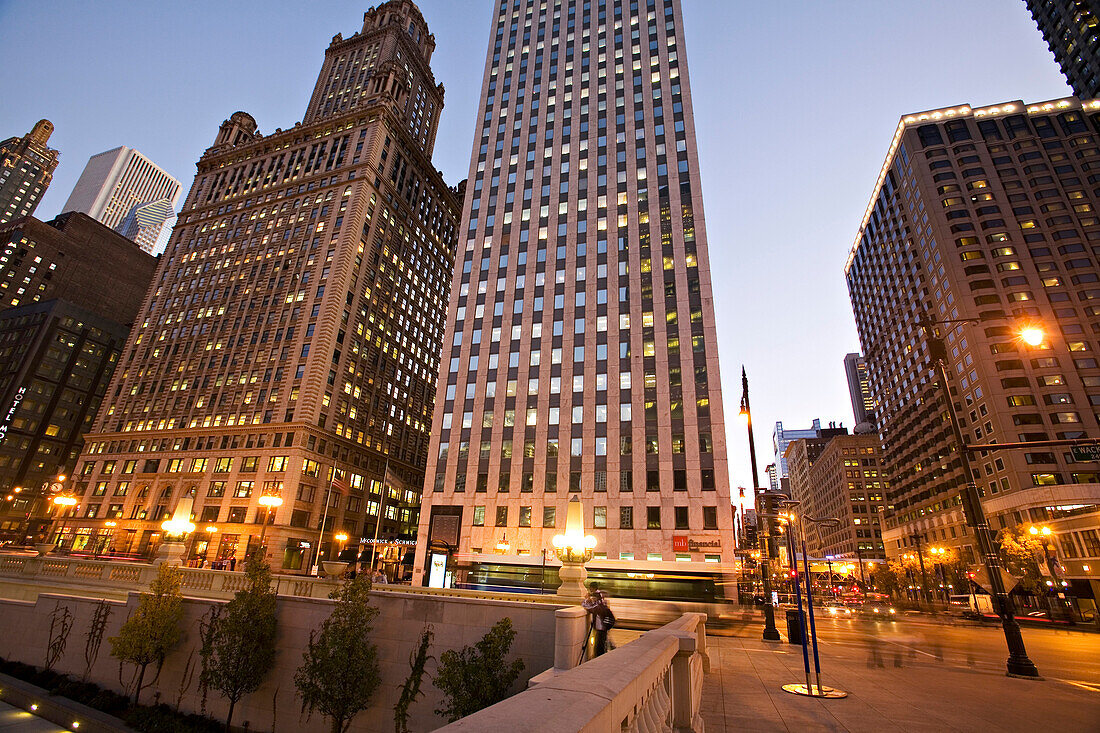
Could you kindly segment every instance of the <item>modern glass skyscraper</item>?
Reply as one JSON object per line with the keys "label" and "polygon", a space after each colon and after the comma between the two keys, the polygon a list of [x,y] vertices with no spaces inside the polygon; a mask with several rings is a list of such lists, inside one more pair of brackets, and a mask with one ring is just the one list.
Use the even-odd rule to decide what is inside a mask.
{"label": "modern glass skyscraper", "polygon": [[79,211],[89,215],[134,241],[145,251],[153,252],[164,225],[173,213],[181,191],[180,183],[138,151],[124,145],[91,157],[64,206],[63,211]]}
{"label": "modern glass skyscraper", "polygon": [[1077,96],[1082,99],[1090,99],[1100,96],[1100,11],[1095,0],[1024,0],[1064,75]]}
{"label": "modern glass skyscraper", "polygon": [[[189,494],[204,532],[191,546],[196,559],[242,558],[249,544],[255,546],[268,512],[258,499],[269,494],[283,499],[266,534],[268,553],[276,568],[305,572],[320,549],[330,549],[336,529],[346,532],[353,548],[361,540],[411,534],[417,526],[459,202],[430,161],[443,95],[429,67],[435,43],[420,12],[410,0],[392,0],[367,11],[361,31],[332,39],[302,124],[263,136],[252,116],[239,111],[225,121],[204,155],[106,399],[75,473],[79,504],[75,543],[97,542],[108,518],[113,547],[143,552],[159,540],[160,520]],[[395,544],[384,555],[399,562],[406,549]]]}
{"label": "modern glass skyscraper", "polygon": [[539,564],[554,535],[563,531],[569,499],[582,499],[586,526],[598,539],[595,564],[607,567],[651,568],[733,559],[732,521],[709,264],[679,0],[507,0],[496,3],[465,200],[443,354],[414,581],[423,583],[428,551],[461,555],[451,571],[460,575],[470,559]]}

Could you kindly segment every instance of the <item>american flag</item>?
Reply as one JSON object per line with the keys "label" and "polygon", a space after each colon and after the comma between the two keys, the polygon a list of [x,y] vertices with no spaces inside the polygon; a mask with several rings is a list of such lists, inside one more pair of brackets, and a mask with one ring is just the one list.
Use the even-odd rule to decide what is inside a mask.
{"label": "american flag", "polygon": [[349,494],[349,488],[347,482],[342,478],[337,476],[335,470],[331,482],[331,486],[343,494]]}

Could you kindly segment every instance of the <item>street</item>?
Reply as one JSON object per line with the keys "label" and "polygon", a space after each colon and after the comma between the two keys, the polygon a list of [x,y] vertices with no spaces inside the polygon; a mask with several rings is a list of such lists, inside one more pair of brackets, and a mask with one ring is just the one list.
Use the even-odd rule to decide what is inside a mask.
{"label": "street", "polygon": [[1100,633],[1026,628],[1022,631],[1028,652],[1045,679],[1040,681],[1009,678],[1004,674],[1005,642],[1000,628],[942,624],[921,618],[888,622],[825,618],[818,625],[822,682],[850,693],[847,698],[836,700],[811,699],[783,692],[782,685],[805,681],[801,646],[786,643],[785,624],[779,624],[785,641],[771,644],[761,640],[762,622],[747,622],[707,637],[712,670],[705,677],[702,710],[708,730],[789,731],[801,730],[858,731],[1028,731],[1043,727],[1074,731],[1100,731]]}

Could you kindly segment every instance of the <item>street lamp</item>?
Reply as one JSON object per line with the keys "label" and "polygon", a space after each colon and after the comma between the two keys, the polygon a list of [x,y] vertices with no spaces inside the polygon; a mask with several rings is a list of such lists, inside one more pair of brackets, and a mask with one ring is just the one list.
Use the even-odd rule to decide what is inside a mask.
{"label": "street lamp", "polygon": [[[1023,677],[1037,678],[1040,674],[1033,662],[1028,658],[1019,625],[1015,617],[1014,603],[1006,590],[1001,575],[1002,565],[978,492],[975,474],[970,463],[966,440],[962,433],[950,389],[947,373],[947,346],[935,331],[936,326],[979,322],[974,319],[959,319],[935,321],[925,312],[918,321],[924,332],[930,354],[936,366],[939,386],[947,406],[950,423],[959,452],[966,482],[962,494],[964,513],[975,530],[977,543],[987,569],[996,609],[1001,621],[1009,652],[1006,664],[1008,674]],[[1029,343],[1037,337],[1034,326],[1022,329],[1019,335]]]}
{"label": "street lamp", "polygon": [[[340,544],[340,551],[342,552],[344,544],[348,539],[350,537],[344,532],[339,532],[334,535],[334,539]],[[337,556],[339,558],[339,552]]]}
{"label": "street lamp", "polygon": [[759,483],[752,423],[747,374],[744,365],[742,371],[742,385],[743,389],[739,414],[745,421],[747,430],[754,495],[758,496],[763,493],[763,506],[758,508],[758,540],[762,558],[760,564],[764,598],[764,627],[762,637],[765,641],[780,641],[781,637],[775,625],[774,608],[772,604],[771,561],[773,554],[769,519],[765,515],[775,514],[775,507],[767,492],[761,492]]}
{"label": "street lamp", "polygon": [[[75,496],[67,495],[59,495],[52,498],[51,502],[58,507],[58,510],[64,518],[64,512],[70,508],[76,506],[78,502]],[[63,546],[64,540],[65,524],[63,521],[58,538],[58,545]],[[65,477],[59,476],[59,481],[63,482]]]}
{"label": "street lamp", "polygon": [[583,583],[588,578],[584,564],[592,559],[597,541],[594,536],[585,534],[583,519],[583,507],[578,497],[575,496],[568,502],[565,533],[556,535],[552,539],[552,545],[558,558],[563,565],[558,574],[562,581],[557,590],[559,596],[582,598],[586,593]]}
{"label": "street lamp", "polygon": [[283,500],[281,496],[270,494],[265,494],[258,497],[258,503],[265,507],[265,513],[262,525],[261,533],[258,544],[261,549],[264,548],[265,535],[269,520],[273,520],[274,510],[283,504]]}

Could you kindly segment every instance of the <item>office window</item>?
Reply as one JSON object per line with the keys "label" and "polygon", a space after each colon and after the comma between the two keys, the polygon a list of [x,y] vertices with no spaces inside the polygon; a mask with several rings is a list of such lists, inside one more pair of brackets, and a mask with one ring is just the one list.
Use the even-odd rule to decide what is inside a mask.
{"label": "office window", "polygon": [[684,506],[678,506],[674,508],[675,529],[689,529],[689,520],[688,507]]}
{"label": "office window", "polygon": [[629,506],[620,506],[620,529],[633,529],[633,507]]}
{"label": "office window", "polygon": [[485,506],[475,506],[473,509],[473,518],[472,522],[473,526],[484,526],[485,516]]}
{"label": "office window", "polygon": [[607,524],[607,506],[594,506],[593,525],[594,528],[606,528]]}
{"label": "office window", "polygon": [[532,509],[530,506],[521,506],[520,509],[518,526],[523,527],[531,527]]}
{"label": "office window", "polygon": [[543,528],[552,528],[556,527],[556,507],[544,507],[543,514]]}
{"label": "office window", "polygon": [[661,529],[660,506],[651,506],[647,508],[647,529]]}
{"label": "office window", "polygon": [[508,519],[508,507],[504,506],[500,506],[496,508],[496,527],[506,527]]}
{"label": "office window", "polygon": [[703,506],[703,529],[717,529],[717,507],[713,506]]}

